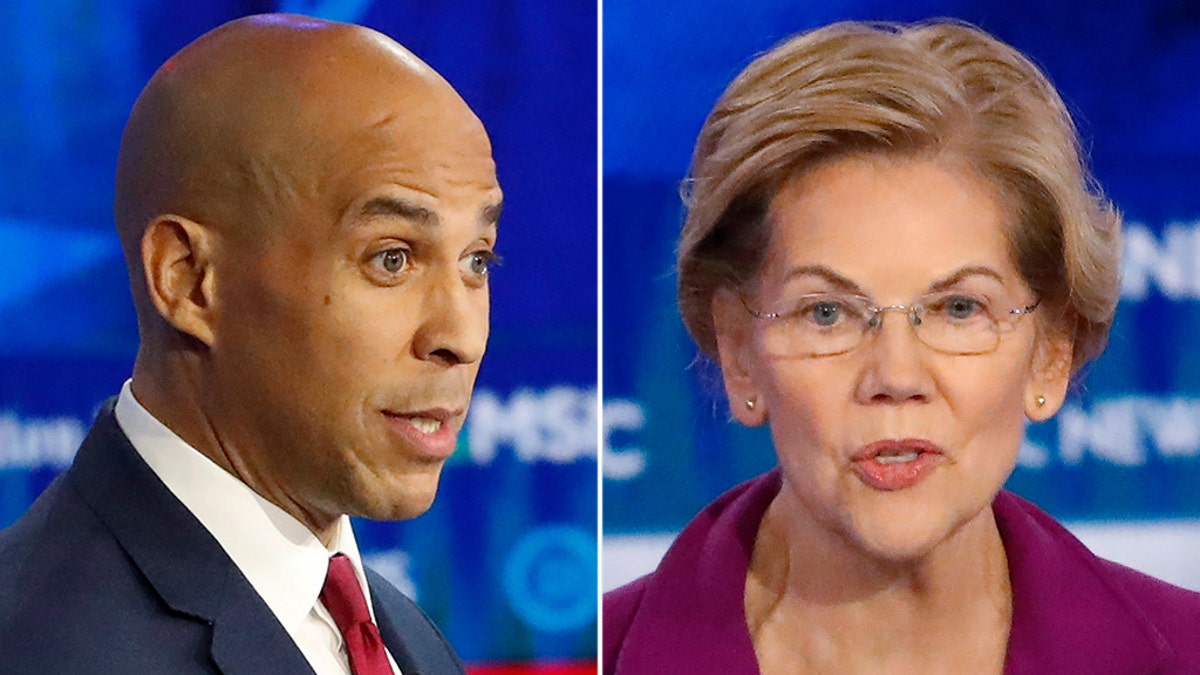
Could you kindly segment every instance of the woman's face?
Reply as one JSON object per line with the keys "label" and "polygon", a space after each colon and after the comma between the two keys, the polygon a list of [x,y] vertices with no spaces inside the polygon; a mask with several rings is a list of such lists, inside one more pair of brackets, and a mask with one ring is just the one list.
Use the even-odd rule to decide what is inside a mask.
{"label": "woman's face", "polygon": [[[832,161],[784,185],[770,205],[771,247],[754,292],[740,297],[729,291],[718,292],[713,305],[722,369],[735,416],[746,425],[769,423],[785,480],[782,502],[797,526],[814,527],[875,557],[899,561],[921,558],[964,525],[980,517],[1014,466],[1026,418],[1046,419],[1061,405],[1069,378],[1070,348],[1064,341],[1039,338],[1035,318],[1011,315],[1006,311],[1036,302],[1010,258],[1001,203],[985,179],[937,160],[851,157]],[[799,318],[818,334],[847,314],[837,304],[805,305],[800,296],[855,294],[868,297],[874,307],[909,306],[918,297],[933,293],[952,300],[940,310],[952,323],[979,310],[973,299],[985,300],[1005,326],[994,351],[964,355],[939,352],[921,341],[933,339],[934,323],[928,319],[918,335],[905,311],[885,311],[856,347],[837,355],[811,356],[797,346],[796,326],[778,318],[752,318],[747,306],[763,314],[806,310]]]}

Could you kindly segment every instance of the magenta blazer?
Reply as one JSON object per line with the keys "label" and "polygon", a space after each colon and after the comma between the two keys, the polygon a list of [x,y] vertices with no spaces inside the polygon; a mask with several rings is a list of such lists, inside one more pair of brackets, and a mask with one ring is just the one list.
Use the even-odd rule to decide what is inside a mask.
{"label": "magenta blazer", "polygon": [[[1184,590],[1096,556],[1056,521],[1032,504],[1008,492],[1001,492],[992,505],[1008,558],[1013,597],[1013,618],[1004,670],[1005,675],[1047,674],[1064,675],[1200,673],[1200,593]],[[744,615],[744,583],[758,527],[767,507],[781,487],[778,469],[733,488],[707,507],[681,532],[654,573],[604,595],[603,611],[603,672],[607,675],[735,675],[759,673]]]}

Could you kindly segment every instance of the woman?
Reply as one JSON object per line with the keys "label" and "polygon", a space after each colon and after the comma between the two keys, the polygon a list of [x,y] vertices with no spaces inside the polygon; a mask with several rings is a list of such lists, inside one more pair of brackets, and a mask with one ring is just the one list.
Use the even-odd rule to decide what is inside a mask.
{"label": "woman", "polygon": [[1054,88],[1026,57],[977,29],[951,21],[907,26],[837,24],[793,38],[755,61],[725,90],[697,141],[678,262],[680,307],[690,334],[721,369],[733,415],[742,425],[769,425],[780,467],[723,495],[686,527],[654,573],[605,596],[605,673],[1103,673],[1200,672],[1200,596],[1095,557],[1038,508],[1000,489],[1015,465],[1026,419],[1045,420],[1062,406],[1072,376],[1103,348],[1118,296],[1119,216],[1089,186],[1072,121]]}

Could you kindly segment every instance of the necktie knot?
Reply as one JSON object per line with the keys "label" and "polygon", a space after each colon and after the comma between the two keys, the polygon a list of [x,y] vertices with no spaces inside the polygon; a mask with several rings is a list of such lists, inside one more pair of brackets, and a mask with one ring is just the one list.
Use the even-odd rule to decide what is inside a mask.
{"label": "necktie knot", "polygon": [[351,626],[372,620],[353,565],[349,558],[340,552],[330,558],[326,580],[319,598],[333,618],[340,631],[344,634]]}
{"label": "necktie knot", "polygon": [[330,557],[326,580],[319,597],[321,602],[329,612],[342,635],[353,675],[392,675],[393,672],[377,627],[373,621],[352,563],[348,557],[340,553]]}

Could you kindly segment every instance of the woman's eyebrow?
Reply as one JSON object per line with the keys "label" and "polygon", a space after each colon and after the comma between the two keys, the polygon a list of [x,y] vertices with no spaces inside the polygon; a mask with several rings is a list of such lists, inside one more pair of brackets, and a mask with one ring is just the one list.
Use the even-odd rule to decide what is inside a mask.
{"label": "woman's eyebrow", "polygon": [[[838,291],[865,297],[870,297],[858,284],[824,265],[808,264],[795,267],[788,271],[783,280],[785,284],[802,277],[810,276],[820,278]],[[931,283],[928,292],[938,292],[950,289],[968,277],[981,276],[992,279],[1003,285],[1004,277],[996,270],[985,265],[966,265]]]}
{"label": "woman's eyebrow", "polygon": [[822,279],[838,290],[843,292],[862,296],[866,295],[860,286],[846,277],[823,265],[802,265],[789,270],[782,281],[786,284],[799,277],[814,276]]}
{"label": "woman's eyebrow", "polygon": [[967,265],[942,278],[932,283],[929,288],[930,292],[938,292],[949,289],[968,277],[975,276],[982,276],[991,278],[1003,285],[1005,280],[1000,273],[989,267],[982,265]]}

